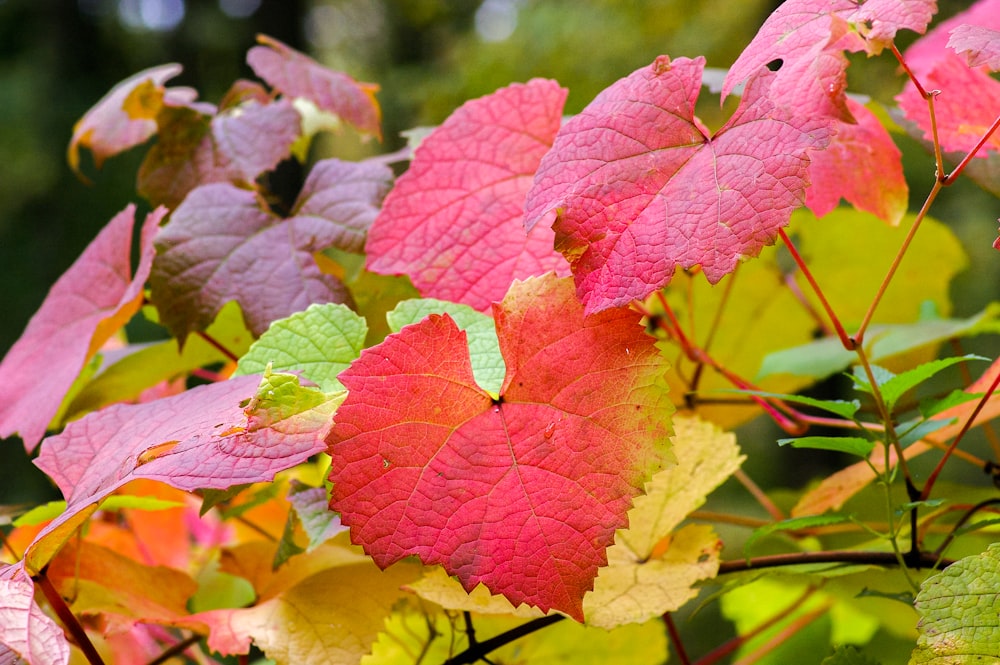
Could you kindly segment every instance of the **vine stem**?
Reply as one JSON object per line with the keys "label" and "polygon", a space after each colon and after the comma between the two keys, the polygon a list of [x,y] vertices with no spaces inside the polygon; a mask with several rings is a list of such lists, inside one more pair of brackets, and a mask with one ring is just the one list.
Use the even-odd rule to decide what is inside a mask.
{"label": "vine stem", "polygon": [[562,615],[555,614],[538,618],[504,632],[494,637],[471,646],[464,651],[445,661],[444,665],[472,665],[492,651],[518,639],[566,618]]}
{"label": "vine stem", "polygon": [[[893,566],[900,565],[895,552],[885,552],[854,550],[829,550],[813,552],[797,552],[755,557],[748,560],[743,558],[720,563],[718,575],[768,568],[804,564],[831,563],[848,563]],[[922,567],[932,568],[942,562],[935,553],[919,552],[914,559],[916,564]],[[946,560],[945,566],[953,562]]]}
{"label": "vine stem", "polygon": [[744,658],[734,661],[734,665],[749,665],[756,662],[787,640],[800,630],[811,623],[824,614],[828,612],[833,603],[828,602],[816,609],[797,617],[792,621],[776,635],[755,651]]}
{"label": "vine stem", "polygon": [[65,601],[49,580],[44,569],[31,579],[40,586],[46,598],[60,620],[73,637],[75,642],[91,665],[104,665],[104,661],[94,646],[82,625],[67,605]]}
{"label": "vine stem", "polygon": [[662,619],[667,629],[672,644],[682,665],[691,665],[691,662],[687,654],[674,621],[670,612],[666,612],[662,615]]}
{"label": "vine stem", "polygon": [[955,437],[934,469],[928,477],[923,489],[920,493],[920,500],[927,500],[934,485],[945,464],[956,449],[957,445],[971,428],[976,418],[997,389],[1000,384],[1000,372],[998,372],[988,389],[980,399],[973,411],[967,419],[962,428]]}
{"label": "vine stem", "polygon": [[848,350],[853,350],[856,345],[855,339],[850,338],[825,296],[822,290],[793,243],[782,227],[779,232],[781,238],[799,269],[810,285],[820,302],[843,345]]}
{"label": "vine stem", "polygon": [[950,174],[944,177],[942,184],[946,186],[953,183],[975,156],[977,152],[981,149],[990,138],[1000,127],[1000,115],[998,115],[991,126],[987,130],[976,145],[969,152]]}

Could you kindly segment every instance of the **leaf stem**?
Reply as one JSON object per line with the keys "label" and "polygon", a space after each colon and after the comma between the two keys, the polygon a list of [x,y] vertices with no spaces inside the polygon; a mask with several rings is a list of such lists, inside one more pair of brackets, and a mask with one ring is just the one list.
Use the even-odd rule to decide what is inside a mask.
{"label": "leaf stem", "polygon": [[196,334],[209,344],[218,350],[232,362],[238,362],[239,357],[206,332],[204,331],[197,331]]}
{"label": "leaf stem", "polygon": [[670,612],[666,612],[662,615],[662,619],[665,625],[672,644],[682,665],[691,665],[691,663]]}
{"label": "leaf stem", "polygon": [[1000,372],[998,372],[988,389],[980,399],[973,411],[966,420],[962,428],[955,437],[934,469],[928,477],[923,489],[920,493],[920,500],[927,500],[934,485],[945,464],[955,450],[958,444],[971,428],[976,418],[997,389],[1000,379]]}
{"label": "leaf stem", "polygon": [[781,510],[766,494],[743,470],[738,468],[734,473],[734,476],[744,487],[772,517],[776,521],[782,521],[786,519],[786,515]]}
{"label": "leaf stem", "polygon": [[740,660],[734,661],[733,665],[749,665],[756,662],[808,625],[829,611],[832,603],[828,602],[817,608],[794,619],[778,633],[755,651]]}
{"label": "leaf stem", "polygon": [[445,661],[444,665],[472,665],[492,651],[529,634],[566,618],[565,616],[558,614],[552,614],[532,620],[475,645],[471,645],[464,651]]}
{"label": "leaf stem", "polygon": [[976,145],[969,152],[950,174],[944,177],[942,184],[947,186],[953,183],[977,153],[1000,127],[1000,115],[998,115],[991,126],[987,130]]}
{"label": "leaf stem", "polygon": [[65,627],[73,637],[75,642],[91,665],[104,665],[104,661],[94,646],[81,623],[69,608],[62,597],[47,577],[45,569],[32,577],[33,581],[40,586],[49,603]]}
{"label": "leaf stem", "polygon": [[146,664],[149,665],[161,665],[176,656],[181,655],[185,651],[199,642],[202,636],[197,634],[193,634],[170,647],[164,651],[158,656]]}
{"label": "leaf stem", "polygon": [[848,350],[853,350],[858,342],[848,336],[843,326],[825,296],[819,285],[791,240],[782,228],[779,233],[785,245],[799,269],[810,285],[819,300],[844,347]]}
{"label": "leaf stem", "polygon": [[[744,558],[720,563],[718,575],[776,567],[806,564],[837,563],[862,564],[885,566],[900,566],[898,558],[894,552],[852,550],[827,550],[829,551],[799,552],[758,556],[748,560]],[[914,558],[916,563],[922,567],[930,568],[942,562],[946,561],[945,566],[953,562],[946,560],[940,560],[935,553],[920,552]]]}

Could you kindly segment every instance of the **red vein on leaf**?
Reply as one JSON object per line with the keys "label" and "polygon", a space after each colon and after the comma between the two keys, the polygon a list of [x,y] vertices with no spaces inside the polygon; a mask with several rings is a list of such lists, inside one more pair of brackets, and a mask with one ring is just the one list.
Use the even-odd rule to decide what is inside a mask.
{"label": "red vein on leaf", "polygon": [[983,396],[979,401],[959,432],[955,437],[934,469],[929,476],[920,495],[920,500],[927,500],[934,485],[944,466],[964,436],[971,428],[976,418],[985,406],[1000,384],[1000,373],[998,373]]}

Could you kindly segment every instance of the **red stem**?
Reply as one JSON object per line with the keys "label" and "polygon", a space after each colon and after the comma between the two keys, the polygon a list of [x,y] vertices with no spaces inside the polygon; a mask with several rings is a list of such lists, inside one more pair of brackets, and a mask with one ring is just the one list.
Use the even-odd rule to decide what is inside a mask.
{"label": "red stem", "polygon": [[806,264],[783,228],[778,232],[799,269],[805,277],[822,305],[845,349],[852,350],[857,346],[855,340],[849,337],[839,319],[836,315],[817,282],[809,270]]}
{"label": "red stem", "polygon": [[198,331],[196,334],[209,344],[218,350],[229,359],[233,362],[238,362],[239,358],[232,352],[206,332],[202,331]]}
{"label": "red stem", "polygon": [[66,604],[64,600],[49,580],[44,570],[32,578],[34,582],[40,586],[50,605],[56,613],[60,620],[73,637],[76,644],[81,650],[91,665],[104,665],[104,661],[94,646],[82,625]]}
{"label": "red stem", "polygon": [[1000,126],[1000,115],[998,115],[991,126],[981,138],[974,148],[967,154],[954,170],[943,179],[942,184],[947,186],[953,183],[977,153],[997,130]]}
{"label": "red stem", "polygon": [[691,665],[691,662],[687,654],[677,629],[670,612],[666,612],[662,616],[672,643],[679,659],[682,665]]}

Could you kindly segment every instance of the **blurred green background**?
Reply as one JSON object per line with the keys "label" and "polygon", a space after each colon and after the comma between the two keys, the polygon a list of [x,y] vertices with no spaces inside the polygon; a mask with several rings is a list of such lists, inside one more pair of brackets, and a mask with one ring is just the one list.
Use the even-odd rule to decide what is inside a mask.
{"label": "blurred green background", "polygon": [[[0,354],[11,347],[51,286],[116,211],[135,199],[134,180],[143,149],[109,160],[99,173],[85,157],[84,169],[95,183],[87,186],[72,176],[64,158],[74,122],[117,82],[142,69],[167,62],[182,63],[185,73],[170,83],[199,89],[203,99],[216,102],[234,79],[253,76],[243,58],[258,32],[269,34],[358,79],[380,83],[385,135],[384,144],[362,144],[346,134],[325,145],[343,156],[360,156],[366,151],[393,151],[404,143],[398,132],[415,126],[438,124],[463,101],[536,76],[555,78],[570,91],[566,113],[576,113],[604,87],[664,53],[672,57],[705,55],[710,67],[728,67],[746,45],[778,0],[705,0],[696,4],[679,0],[291,0],[0,0],[0,263],[4,271],[4,287],[0,292]],[[997,297],[998,261],[991,244],[996,236],[997,198],[962,180],[941,197],[932,214],[954,227],[977,269],[959,277],[954,284],[955,316],[969,316]],[[0,505],[51,495],[49,482],[31,466],[19,442],[10,440],[0,447]],[[852,55],[851,87],[888,103],[903,84],[890,57],[868,59],[863,55]],[[917,208],[933,182],[933,163],[916,143],[898,135],[912,191],[911,209]],[[748,470],[768,486],[788,477],[791,451],[774,449]],[[716,99],[704,92],[698,110],[711,128],[724,122]],[[771,451],[775,436],[765,430],[749,428],[750,435]],[[944,3],[941,14],[950,15],[971,4],[967,0]],[[899,42],[904,48],[915,36],[903,34]],[[806,481],[800,467],[794,484]]]}

